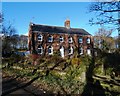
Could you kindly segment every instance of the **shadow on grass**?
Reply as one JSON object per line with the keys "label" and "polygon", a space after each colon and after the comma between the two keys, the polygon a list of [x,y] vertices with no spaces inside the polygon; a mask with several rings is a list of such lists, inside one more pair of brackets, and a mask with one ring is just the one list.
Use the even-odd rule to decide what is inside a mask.
{"label": "shadow on grass", "polygon": [[54,70],[57,66],[58,67],[60,63],[64,62],[64,60],[61,60],[57,62],[53,67],[46,70],[46,76],[48,76],[50,71]]}
{"label": "shadow on grass", "polygon": [[86,84],[83,91],[82,96],[89,96],[87,95],[92,96],[105,96],[105,92],[102,86],[101,85],[99,80],[97,80],[94,84],[94,80],[92,76],[93,76],[93,72],[95,63],[94,57],[92,57],[91,61],[88,67],[87,66],[86,75]]}
{"label": "shadow on grass", "polygon": [[[2,81],[2,84],[11,82],[11,81],[15,80],[21,76],[17,76],[13,78],[12,77],[8,80]],[[8,78],[7,76],[6,78]],[[3,79],[5,79],[4,77]],[[9,77],[10,77],[10,76],[9,75]]]}
{"label": "shadow on grass", "polygon": [[[24,84],[20,84],[20,85],[15,87],[15,88],[10,89],[2,93],[2,96],[4,96],[18,90],[19,89],[25,88],[26,87],[30,85],[31,84],[41,76],[36,76],[36,77],[29,81],[28,83]],[[18,83],[19,85],[19,82]],[[16,83],[16,85],[17,85],[17,84]],[[12,85],[11,84],[11,86],[12,86]]]}
{"label": "shadow on grass", "polygon": [[[115,96],[119,94],[120,94],[120,92],[114,91],[115,90],[110,90],[107,88],[103,88],[100,83],[100,81],[102,81],[108,84],[117,85],[115,86],[120,86],[119,81],[119,80],[112,79],[110,80],[105,77],[96,76],[93,74],[93,72],[95,65],[95,59],[96,58],[92,57],[91,61],[88,67],[87,66],[86,75],[86,84],[83,91],[82,96],[89,96],[87,95],[92,96],[106,96],[105,92],[109,92],[109,94],[113,95],[111,96]],[[119,56],[120,58],[120,54],[118,53],[104,53],[101,58],[106,57],[104,64],[107,64],[104,66],[107,66],[107,68],[112,67],[116,73],[117,71],[118,73],[117,72],[118,76],[120,74],[119,71],[118,70],[120,66],[119,65],[120,63],[118,65],[119,60],[120,61]],[[93,78],[93,76],[97,77],[98,78],[100,79],[95,81]]]}
{"label": "shadow on grass", "polygon": [[112,84],[118,86],[120,86],[120,80],[112,79],[109,78],[109,79],[105,77],[94,75],[94,77],[96,77],[102,81],[108,84]]}

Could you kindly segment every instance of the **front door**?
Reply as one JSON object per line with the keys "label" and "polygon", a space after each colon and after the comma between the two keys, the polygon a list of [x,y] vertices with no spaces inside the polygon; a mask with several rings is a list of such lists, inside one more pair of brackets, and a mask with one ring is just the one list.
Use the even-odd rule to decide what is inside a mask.
{"label": "front door", "polygon": [[64,57],[64,48],[63,45],[60,49],[60,53],[61,57],[65,58]]}

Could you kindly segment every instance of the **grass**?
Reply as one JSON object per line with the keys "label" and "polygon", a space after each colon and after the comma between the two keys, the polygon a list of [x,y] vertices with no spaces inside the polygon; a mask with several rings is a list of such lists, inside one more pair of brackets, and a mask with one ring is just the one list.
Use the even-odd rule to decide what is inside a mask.
{"label": "grass", "polygon": [[[67,61],[62,62],[57,66],[54,68],[53,68],[55,64],[56,60],[55,62],[50,62],[46,61],[42,62],[37,65],[35,65],[27,64],[26,62],[20,63],[22,64],[15,63],[9,68],[7,68],[3,69],[3,71],[10,75],[12,75],[21,76],[21,79],[23,75],[24,78],[29,78],[30,80],[39,75],[43,75],[39,79],[35,81],[37,85],[41,85],[39,87],[45,90],[47,90],[57,94],[57,93],[70,94],[81,94],[84,89],[85,84],[85,80],[81,81],[81,79],[85,78],[85,73],[84,75],[82,74],[86,72],[86,66],[83,61],[86,61],[84,60],[83,59],[82,64],[77,65],[76,59],[77,60],[79,60],[75,58],[75,59],[72,59],[72,63],[70,59],[65,60]],[[115,86],[113,85],[112,89],[108,84],[101,81],[101,84],[104,89],[108,88],[111,91],[120,92],[119,90],[120,90],[119,86]],[[94,72],[98,74],[102,73],[99,66],[98,68],[96,68]],[[50,70],[49,74],[46,77],[46,71],[52,68],[54,69]],[[34,69],[38,69],[37,70],[34,75],[32,73]],[[3,62],[5,62],[4,64],[4,66],[6,62],[9,62],[9,59],[5,59],[8,60]],[[65,65],[63,64],[67,63],[68,64],[64,70]],[[106,94],[111,94],[110,92],[106,92]],[[72,64],[69,63],[71,62]],[[75,65],[73,64],[76,63]],[[100,74],[102,75],[104,74]]]}

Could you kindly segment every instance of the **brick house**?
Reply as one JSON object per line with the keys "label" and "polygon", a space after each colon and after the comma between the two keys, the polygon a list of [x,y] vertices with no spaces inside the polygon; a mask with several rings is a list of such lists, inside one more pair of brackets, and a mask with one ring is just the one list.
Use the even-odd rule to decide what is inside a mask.
{"label": "brick house", "polygon": [[28,46],[31,54],[32,53],[36,53],[41,56],[52,55],[56,52],[58,52],[63,58],[66,57],[72,57],[77,55],[78,56],[85,54],[92,55],[93,51],[93,37],[88,32],[83,29],[73,28],[70,27],[70,20],[65,20],[64,25],[64,27],[54,26],[43,25],[30,23],[29,27],[28,42]]}

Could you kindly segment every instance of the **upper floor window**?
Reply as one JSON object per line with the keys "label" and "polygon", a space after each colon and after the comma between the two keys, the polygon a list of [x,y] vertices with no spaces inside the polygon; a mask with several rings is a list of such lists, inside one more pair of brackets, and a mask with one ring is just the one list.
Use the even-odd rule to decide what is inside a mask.
{"label": "upper floor window", "polygon": [[90,44],[90,38],[87,38],[87,44]]}
{"label": "upper floor window", "polygon": [[39,45],[38,48],[38,54],[43,54],[43,49],[41,45]]}
{"label": "upper floor window", "polygon": [[53,42],[53,36],[50,35],[48,38],[48,42]]}
{"label": "upper floor window", "polygon": [[70,56],[71,55],[73,54],[73,47],[69,47],[68,51]]}
{"label": "upper floor window", "polygon": [[79,49],[79,54],[82,55],[83,53],[83,48],[81,46]]}
{"label": "upper floor window", "polygon": [[61,35],[59,39],[60,42],[64,42],[64,39]]}
{"label": "upper floor window", "polygon": [[43,40],[43,36],[41,35],[42,34],[38,35],[38,41],[42,41]]}
{"label": "upper floor window", "polygon": [[78,41],[79,43],[83,43],[83,41],[82,37],[79,37]]}
{"label": "upper floor window", "polygon": [[71,37],[69,37],[68,40],[69,43],[73,43],[73,38]]}
{"label": "upper floor window", "polygon": [[48,54],[51,55],[53,54],[53,48],[54,47],[50,46],[48,48]]}

